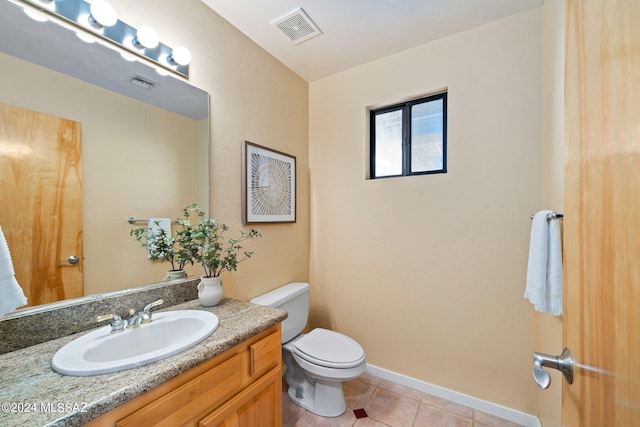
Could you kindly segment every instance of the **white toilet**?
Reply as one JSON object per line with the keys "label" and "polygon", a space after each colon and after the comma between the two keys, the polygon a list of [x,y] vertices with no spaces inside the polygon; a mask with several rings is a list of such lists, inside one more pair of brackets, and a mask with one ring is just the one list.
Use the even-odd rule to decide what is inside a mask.
{"label": "white toilet", "polygon": [[309,310],[309,285],[305,283],[292,283],[250,300],[252,303],[281,309],[287,311],[288,317],[282,324],[283,359],[286,365],[286,380],[289,386],[288,391],[289,398],[298,405],[318,415],[329,417],[338,417],[346,411],[346,403],[342,388],[342,382],[355,379],[365,371],[365,352],[356,341],[340,333],[320,328],[315,329],[305,335],[301,333],[307,323]]}

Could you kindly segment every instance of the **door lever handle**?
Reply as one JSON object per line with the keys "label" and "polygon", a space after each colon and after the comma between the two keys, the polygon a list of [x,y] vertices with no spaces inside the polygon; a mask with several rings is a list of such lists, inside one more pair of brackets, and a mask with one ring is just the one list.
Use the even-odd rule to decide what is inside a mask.
{"label": "door lever handle", "polygon": [[551,382],[550,374],[542,367],[547,367],[559,370],[562,372],[565,379],[569,384],[573,384],[573,373],[574,359],[569,349],[565,348],[560,356],[552,356],[547,354],[535,352],[533,358],[534,361],[533,376],[537,384],[543,389],[547,389]]}
{"label": "door lever handle", "polygon": [[74,265],[79,263],[80,259],[79,257],[75,255],[71,255],[68,259],[64,260],[62,260],[59,262],[60,264],[67,263]]}

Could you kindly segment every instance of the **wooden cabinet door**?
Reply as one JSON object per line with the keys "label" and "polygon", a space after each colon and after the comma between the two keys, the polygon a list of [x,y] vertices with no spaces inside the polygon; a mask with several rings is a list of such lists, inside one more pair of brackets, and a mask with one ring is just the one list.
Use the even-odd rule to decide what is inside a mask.
{"label": "wooden cabinet door", "polygon": [[280,427],[282,422],[281,415],[282,395],[281,368],[277,367],[272,370],[211,414],[200,421],[199,427]]}
{"label": "wooden cabinet door", "polygon": [[130,427],[161,426],[172,427],[190,425],[196,425],[198,419],[205,415],[238,392],[242,386],[242,367],[244,359],[241,354],[235,356],[188,382],[122,419],[117,421],[116,427]]}
{"label": "wooden cabinet door", "polygon": [[591,0],[566,0],[565,152],[565,208],[564,237],[566,282],[564,316],[564,341],[576,360],[573,385],[563,385],[562,425],[568,427],[638,426],[640,418],[640,100],[640,0],[599,1]]}
{"label": "wooden cabinet door", "polygon": [[[30,305],[36,305],[83,296],[82,255],[82,181],[81,156],[81,123],[4,104],[0,104],[0,222],[11,253],[17,280],[22,287]],[[79,261],[75,265],[64,261],[75,255]]]}

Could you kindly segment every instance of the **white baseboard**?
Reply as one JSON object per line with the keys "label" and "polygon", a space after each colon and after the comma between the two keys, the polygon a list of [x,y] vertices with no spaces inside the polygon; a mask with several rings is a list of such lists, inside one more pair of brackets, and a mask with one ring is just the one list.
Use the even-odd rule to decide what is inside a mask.
{"label": "white baseboard", "polygon": [[369,374],[422,392],[460,404],[515,423],[528,427],[543,427],[538,417],[506,407],[461,393],[451,390],[391,371],[368,364],[366,370]]}

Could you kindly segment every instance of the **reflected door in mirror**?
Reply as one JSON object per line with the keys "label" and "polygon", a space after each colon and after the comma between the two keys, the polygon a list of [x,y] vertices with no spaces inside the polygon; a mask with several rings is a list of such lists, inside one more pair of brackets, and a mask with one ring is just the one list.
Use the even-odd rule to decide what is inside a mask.
{"label": "reflected door in mirror", "polygon": [[0,103],[0,221],[11,252],[17,280],[24,290],[30,306],[83,296],[82,262],[82,180],[81,157],[81,123]]}

